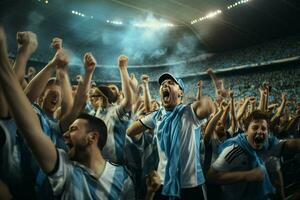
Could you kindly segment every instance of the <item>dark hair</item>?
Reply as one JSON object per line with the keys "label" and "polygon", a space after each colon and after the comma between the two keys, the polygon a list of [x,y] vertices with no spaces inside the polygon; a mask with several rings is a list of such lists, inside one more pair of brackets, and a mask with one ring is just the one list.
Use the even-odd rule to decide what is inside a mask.
{"label": "dark hair", "polygon": [[107,127],[103,120],[102,120],[98,118],[85,113],[81,113],[77,118],[78,119],[84,119],[88,121],[89,127],[89,131],[94,131],[98,132],[99,136],[98,144],[97,144],[99,149],[102,150],[106,143],[107,139]]}
{"label": "dark hair", "polygon": [[254,111],[250,113],[250,114],[244,121],[245,130],[247,130],[251,122],[255,120],[266,120],[269,125],[270,116],[269,113],[268,113],[264,111],[258,110],[254,110]]}

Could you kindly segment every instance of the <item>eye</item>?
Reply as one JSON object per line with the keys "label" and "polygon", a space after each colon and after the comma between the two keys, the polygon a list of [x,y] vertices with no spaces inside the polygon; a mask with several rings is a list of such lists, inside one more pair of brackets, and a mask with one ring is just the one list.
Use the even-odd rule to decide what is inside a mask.
{"label": "eye", "polygon": [[258,128],[258,126],[257,125],[253,125],[252,128],[253,130],[257,130]]}
{"label": "eye", "polygon": [[266,131],[268,129],[264,126],[262,126],[261,129],[262,131]]}

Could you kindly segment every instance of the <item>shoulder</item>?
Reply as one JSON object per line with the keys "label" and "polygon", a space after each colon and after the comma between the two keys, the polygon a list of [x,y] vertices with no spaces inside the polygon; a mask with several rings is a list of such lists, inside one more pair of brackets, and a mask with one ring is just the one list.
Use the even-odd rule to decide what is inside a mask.
{"label": "shoulder", "polygon": [[249,164],[249,160],[247,157],[247,155],[241,147],[235,144],[233,144],[229,146],[223,149],[223,150],[216,160],[212,165],[212,167],[218,171],[229,171],[235,169],[243,169],[247,168]]}

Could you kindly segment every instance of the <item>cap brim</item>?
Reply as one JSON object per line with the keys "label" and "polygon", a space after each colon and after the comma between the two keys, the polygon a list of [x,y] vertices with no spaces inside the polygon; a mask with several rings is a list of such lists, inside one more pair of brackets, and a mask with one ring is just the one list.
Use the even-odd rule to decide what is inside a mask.
{"label": "cap brim", "polygon": [[164,80],[171,79],[177,83],[178,85],[178,81],[177,80],[172,74],[168,73],[166,73],[162,74],[159,78],[158,83],[161,85]]}

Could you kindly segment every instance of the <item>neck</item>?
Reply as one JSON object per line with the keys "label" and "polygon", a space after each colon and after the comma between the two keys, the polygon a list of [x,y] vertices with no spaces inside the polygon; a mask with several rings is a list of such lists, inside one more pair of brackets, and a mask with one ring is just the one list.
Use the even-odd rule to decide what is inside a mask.
{"label": "neck", "polygon": [[55,118],[54,115],[55,112],[48,111],[43,108],[43,109],[48,117]]}
{"label": "neck", "polygon": [[105,167],[105,164],[106,162],[102,156],[100,150],[97,148],[99,147],[92,147],[81,153],[78,155],[76,160],[81,164],[93,171],[97,177],[100,177]]}

